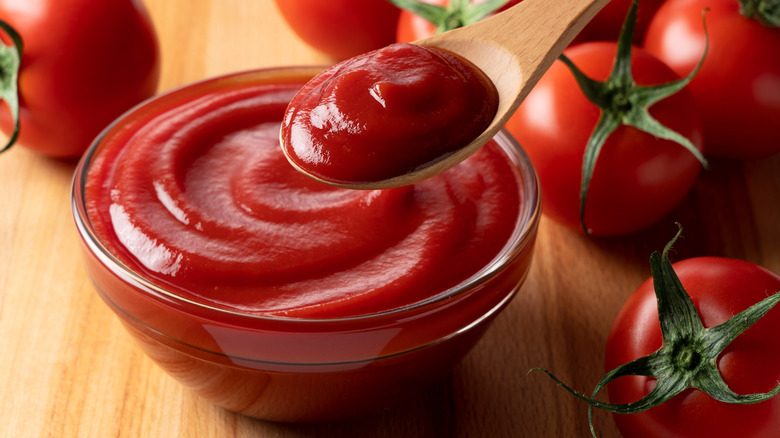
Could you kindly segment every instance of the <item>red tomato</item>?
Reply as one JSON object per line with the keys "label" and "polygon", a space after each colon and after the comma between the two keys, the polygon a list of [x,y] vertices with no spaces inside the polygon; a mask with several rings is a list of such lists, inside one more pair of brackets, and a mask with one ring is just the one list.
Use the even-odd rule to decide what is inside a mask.
{"label": "red tomato", "polygon": [[670,0],[660,8],[649,26],[644,47],[661,59],[682,76],[691,71],[703,53],[705,42],[701,12],[707,7],[706,24],[709,41],[709,51],[701,69],[689,85],[703,117],[708,155],[736,158],[762,158],[780,152],[780,130],[777,125],[780,120],[780,28],[768,28],[756,20],[743,17],[739,12],[739,2],[735,0]]}
{"label": "red tomato", "polygon": [[[766,401],[751,405],[738,405],[719,402],[700,391],[689,389],[661,405],[640,413],[624,415],[615,414],[614,418],[623,436],[627,438],[729,437],[776,438],[780,430],[780,397],[776,396]],[[712,257],[698,257],[674,263],[673,268],[698,311],[706,328],[720,324],[739,312],[780,290],[780,276],[754,264],[738,260]],[[780,380],[780,315],[780,306],[776,306],[750,328],[735,339],[719,356],[718,367],[725,381],[733,391],[740,394],[761,393],[772,390]],[[655,294],[652,279],[648,279],[632,295],[617,316],[607,341],[605,365],[608,370],[656,351],[662,342]],[[640,400],[654,385],[654,380],[647,377],[631,376],[617,379],[607,386],[611,403],[625,403]]]}
{"label": "red tomato", "polygon": [[394,42],[396,24],[400,10],[386,0],[275,0],[280,12],[291,28],[301,39],[312,47],[336,59],[343,60],[390,44]]}
{"label": "red tomato", "polygon": [[[138,0],[0,0],[0,18],[16,29],[23,39],[24,47],[19,76],[20,119],[21,126],[18,144],[54,157],[76,157],[86,149],[97,134],[119,115],[156,92],[160,68],[157,38],[147,11]],[[14,130],[10,112],[6,109],[0,112],[0,126],[7,135]]]}
{"label": "red tomato", "polygon": [[[397,25],[396,36],[396,41],[407,43],[430,36],[436,33],[436,28],[431,22],[414,13],[407,10],[401,10]],[[451,0],[421,0],[422,2],[432,4],[439,6],[445,6],[449,4]],[[509,0],[507,4],[500,8],[499,12],[517,4],[523,0]],[[485,2],[487,0],[472,0],[472,3],[477,4]]]}
{"label": "red tomato", "polygon": [[[671,211],[686,195],[698,175],[700,163],[690,152],[678,144],[649,135],[631,127],[621,126],[608,137],[596,164],[587,197],[585,220],[594,235],[622,235],[641,229],[655,222]],[[527,151],[539,174],[543,198],[543,210],[548,217],[575,230],[582,230],[579,220],[580,207],[579,198],[584,150],[599,116],[599,109],[585,97],[569,69],[560,61],[556,61],[541,79],[505,126]],[[684,89],[650,107],[650,114],[664,125],[686,137],[701,151],[702,145],[701,123],[689,93]],[[590,42],[570,47],[564,52],[588,77],[603,81],[609,74],[616,51],[616,44],[609,42]],[[677,75],[655,57],[635,47],[632,53],[632,68],[636,83],[642,85],[660,84],[678,79]]]}
{"label": "red tomato", "polygon": [[[576,37],[573,43],[602,40],[607,41],[617,41],[624,22],[628,10],[633,0],[611,0]],[[637,18],[635,26],[634,41],[637,44],[641,42],[651,19],[657,10],[665,0],[639,0],[637,10]]]}

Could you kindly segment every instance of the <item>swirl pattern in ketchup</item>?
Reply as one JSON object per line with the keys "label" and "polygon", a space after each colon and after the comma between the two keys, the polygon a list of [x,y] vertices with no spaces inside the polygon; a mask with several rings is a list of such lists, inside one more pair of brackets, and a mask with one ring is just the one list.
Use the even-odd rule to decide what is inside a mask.
{"label": "swirl pattern in ketchup", "polygon": [[517,226],[520,204],[519,175],[500,148],[493,141],[466,161],[436,177],[411,186],[391,190],[359,191],[335,188],[302,175],[287,162],[279,143],[280,126],[286,106],[305,81],[260,82],[255,85],[198,94],[168,107],[149,110],[142,123],[133,124],[105,142],[92,167],[86,189],[88,215],[99,238],[121,262],[144,277],[186,299],[242,313],[307,318],[337,318],[381,312],[427,299],[465,280],[487,265],[503,248]]}

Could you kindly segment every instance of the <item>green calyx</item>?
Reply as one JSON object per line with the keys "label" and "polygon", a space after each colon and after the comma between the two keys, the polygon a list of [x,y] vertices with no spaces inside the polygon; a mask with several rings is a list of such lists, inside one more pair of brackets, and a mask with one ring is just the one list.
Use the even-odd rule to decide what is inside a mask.
{"label": "green calyx", "polygon": [[564,54],[558,58],[571,70],[584,95],[600,109],[601,113],[584,151],[580,195],[580,221],[583,229],[588,235],[590,231],[585,222],[585,211],[587,194],[597,159],[607,139],[621,125],[631,126],[656,137],[676,142],[689,151],[708,169],[708,164],[705,158],[689,139],[663,125],[649,114],[649,108],[654,104],[678,92],[688,84],[699,70],[706,54],[707,48],[695,69],[685,78],[668,83],[650,86],[640,86],[634,82],[631,67],[631,51],[637,11],[637,0],[633,0],[618,40],[616,57],[609,78],[605,81],[597,81],[588,77]]}
{"label": "green calyx", "polygon": [[15,125],[14,130],[7,142],[0,150],[1,153],[12,146],[18,138],[20,126],[19,115],[18,82],[18,76],[22,58],[23,44],[21,36],[8,24],[4,21],[0,19],[0,27],[10,38],[12,42],[11,46],[0,43],[0,100],[4,100],[10,108],[13,120]]}
{"label": "green calyx", "polygon": [[[673,269],[668,256],[669,251],[682,232],[682,227],[660,255],[657,251],[651,255],[650,262],[663,340],[662,346],[654,353],[617,367],[610,371],[599,381],[590,397],[581,394],[566,385],[547,370],[538,368],[534,369],[545,373],[569,392],[589,404],[588,415],[591,434],[596,437],[592,417],[593,407],[620,414],[634,414],[660,405],[688,388],[695,388],[724,403],[739,404],[755,404],[769,399],[780,393],[780,383],[771,392],[743,395],[734,393],[726,384],[717,367],[717,358],[729,344],[780,302],[780,291],[730,318],[725,322],[715,327],[705,328],[693,303]],[[620,377],[630,375],[647,376],[657,379],[656,387],[643,398],[635,402],[623,404],[616,404],[599,401],[594,398],[607,384]]]}
{"label": "green calyx", "polygon": [[431,4],[416,0],[387,0],[398,7],[410,11],[422,17],[436,26],[436,32],[439,33],[465,26],[476,22],[505,5],[510,0],[488,0],[482,3],[476,4],[472,3],[471,0],[451,0],[446,7]]}
{"label": "green calyx", "polygon": [[780,28],[780,0],[739,0],[740,6],[740,13],[744,16],[749,18],[756,19],[764,25],[768,27]]}

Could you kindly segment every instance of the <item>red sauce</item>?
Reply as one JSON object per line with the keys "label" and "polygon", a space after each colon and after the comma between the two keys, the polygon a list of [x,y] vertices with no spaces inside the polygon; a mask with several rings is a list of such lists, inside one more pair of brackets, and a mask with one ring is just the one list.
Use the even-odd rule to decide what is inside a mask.
{"label": "red sauce", "polygon": [[441,49],[407,44],[395,44],[345,61],[334,66],[307,83],[291,101],[282,126],[282,140],[286,155],[297,167],[324,181],[338,183],[368,183],[403,175],[441,160],[466,145],[484,131],[493,119],[498,105],[498,94],[492,82],[482,71],[465,59]]}
{"label": "red sauce", "polygon": [[202,93],[149,116],[148,120],[120,131],[104,144],[90,171],[86,192],[88,215],[101,241],[124,264],[156,284],[192,301],[249,314],[315,318],[332,318],[376,313],[421,301],[462,282],[488,264],[506,244],[515,229],[520,211],[518,173],[493,141],[463,163],[438,176],[415,185],[392,190],[356,191],[324,185],[292,169],[281,151],[278,135],[285,108],[303,82],[246,85],[236,89]]}
{"label": "red sauce", "polygon": [[527,158],[501,137],[446,173],[413,186],[383,191],[352,191],[318,183],[292,169],[279,148],[278,129],[290,98],[314,74],[296,69],[275,69],[231,75],[195,84],[151,100],[117,121],[85,156],[74,178],[74,216],[80,233],[86,270],[102,298],[152,359],[176,379],[211,402],[245,415],[279,421],[316,421],[356,415],[383,409],[403,401],[443,376],[477,342],[495,316],[509,303],[529,269],[539,210],[535,176]]}

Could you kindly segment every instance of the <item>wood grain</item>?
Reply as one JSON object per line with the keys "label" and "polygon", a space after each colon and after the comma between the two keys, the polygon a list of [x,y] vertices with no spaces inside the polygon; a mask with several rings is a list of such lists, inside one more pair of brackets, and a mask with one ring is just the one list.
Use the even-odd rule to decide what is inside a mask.
{"label": "wood grain", "polygon": [[[206,403],[180,387],[144,356],[93,290],[81,266],[76,234],[70,214],[69,189],[75,163],[47,159],[17,146],[0,157],[0,437],[438,437],[587,437],[586,409],[539,373],[526,374],[531,367],[545,366],[580,390],[589,392],[602,373],[602,353],[611,321],[628,295],[649,275],[648,258],[652,250],[659,250],[675,232],[674,220],[684,223],[686,236],[676,245],[676,259],[700,255],[727,256],[749,260],[780,273],[780,156],[753,162],[715,161],[680,207],[659,224],[634,235],[617,239],[590,239],[542,220],[533,268],[522,290],[472,353],[447,378],[401,406],[374,416],[332,423],[292,425],[267,423],[236,415]],[[271,0],[145,0],[159,32],[164,59],[160,91],[212,76],[244,69],[284,65],[326,64],[332,61],[308,48],[287,29]],[[602,437],[619,437],[609,415],[597,412],[596,423]]]}

